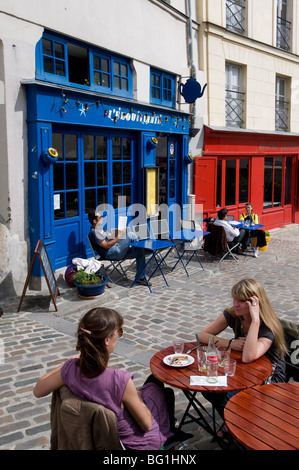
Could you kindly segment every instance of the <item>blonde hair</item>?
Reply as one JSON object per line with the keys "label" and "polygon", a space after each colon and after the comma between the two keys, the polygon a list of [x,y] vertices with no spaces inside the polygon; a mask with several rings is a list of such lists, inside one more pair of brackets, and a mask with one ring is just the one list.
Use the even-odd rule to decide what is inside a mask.
{"label": "blonde hair", "polygon": [[[287,351],[283,329],[281,324],[273,309],[264,289],[255,279],[243,279],[233,286],[231,290],[231,294],[234,299],[245,301],[249,300],[253,295],[259,298],[260,315],[261,321],[270,329],[274,336],[274,342],[280,353],[281,357],[285,355]],[[226,310],[232,315],[235,316],[234,306]]]}

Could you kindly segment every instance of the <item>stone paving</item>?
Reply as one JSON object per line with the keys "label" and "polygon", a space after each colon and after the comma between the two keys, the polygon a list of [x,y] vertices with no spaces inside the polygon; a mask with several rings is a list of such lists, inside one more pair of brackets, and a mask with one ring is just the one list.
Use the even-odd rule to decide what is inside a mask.
{"label": "stone paving", "polygon": [[[219,315],[223,308],[231,304],[230,288],[239,280],[245,277],[254,277],[263,284],[278,316],[298,321],[299,313],[298,270],[299,252],[299,225],[292,225],[271,231],[271,239],[267,252],[262,252],[258,258],[248,255],[246,259],[240,255],[238,264],[230,258],[220,263],[199,251],[205,270],[201,270],[197,262],[190,262],[190,278],[186,276],[181,268],[166,276],[170,286],[158,288],[151,294],[147,287],[137,286],[131,289],[126,282],[107,290],[99,299],[86,301],[78,298],[74,289],[69,288],[63,278],[64,270],[57,271],[56,276],[61,294],[57,299],[58,312],[56,312],[48,292],[34,292],[27,289],[21,312],[17,313],[20,297],[2,299],[1,303],[4,313],[0,321],[0,450],[48,450],[50,435],[50,396],[40,399],[34,398],[32,390],[39,377],[76,353],[75,348],[75,335],[78,319],[93,306],[101,304],[115,308],[125,317],[124,337],[120,339],[110,362],[111,367],[125,368],[133,373],[136,386],[140,386],[150,372],[149,363],[151,356],[158,350],[169,345],[174,336],[182,337],[186,341],[194,341],[194,334]],[[194,436],[187,449],[219,449],[218,444],[212,441],[210,436],[196,425],[188,425]],[[187,403],[181,391],[176,390],[176,415],[179,420]],[[161,277],[153,278],[153,288],[161,286]],[[1,344],[4,345],[4,354],[1,355]],[[230,336],[228,331],[223,334]]]}

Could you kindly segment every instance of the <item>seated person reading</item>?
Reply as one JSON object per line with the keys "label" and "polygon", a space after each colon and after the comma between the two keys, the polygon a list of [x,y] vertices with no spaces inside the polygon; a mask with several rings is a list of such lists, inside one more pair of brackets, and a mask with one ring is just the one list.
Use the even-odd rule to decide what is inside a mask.
{"label": "seated person reading", "polygon": [[102,225],[103,221],[103,218],[101,214],[95,211],[90,211],[88,214],[88,218],[91,225],[89,236],[90,241],[94,250],[99,254],[101,259],[119,260],[136,258],[136,272],[135,281],[142,285],[147,285],[143,272],[145,265],[145,256],[144,249],[140,248],[135,248],[135,250],[129,246],[130,242],[136,235],[125,230],[119,232],[117,228],[115,232],[115,236],[105,230]]}

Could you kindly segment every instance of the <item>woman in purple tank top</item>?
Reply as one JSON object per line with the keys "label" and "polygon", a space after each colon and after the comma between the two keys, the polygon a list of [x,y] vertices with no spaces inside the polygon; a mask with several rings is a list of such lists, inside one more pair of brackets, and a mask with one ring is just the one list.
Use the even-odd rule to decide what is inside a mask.
{"label": "woman in purple tank top", "polygon": [[73,393],[87,400],[98,403],[114,411],[117,417],[119,436],[125,448],[137,450],[158,450],[168,438],[173,437],[174,403],[173,389],[165,389],[162,383],[154,383],[150,378],[138,391],[135,387],[132,374],[124,370],[113,369],[108,367],[109,356],[113,351],[116,345],[118,337],[122,335],[123,317],[115,310],[108,308],[94,308],[85,314],[79,323],[77,334],[77,349],[80,353],[79,358],[73,358],[41,378],[36,385],[33,392],[36,397],[42,397],[47,395],[63,385],[67,385]]}

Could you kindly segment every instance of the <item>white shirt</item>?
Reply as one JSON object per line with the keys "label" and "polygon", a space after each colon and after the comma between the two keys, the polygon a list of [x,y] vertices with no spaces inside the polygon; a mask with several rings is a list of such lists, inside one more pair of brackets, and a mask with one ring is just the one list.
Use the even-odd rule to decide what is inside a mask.
{"label": "white shirt", "polygon": [[220,220],[217,218],[214,223],[215,225],[224,227],[226,233],[227,241],[229,242],[234,241],[232,240],[240,234],[240,233],[239,229],[236,228],[231,226],[228,222],[224,220]]}

